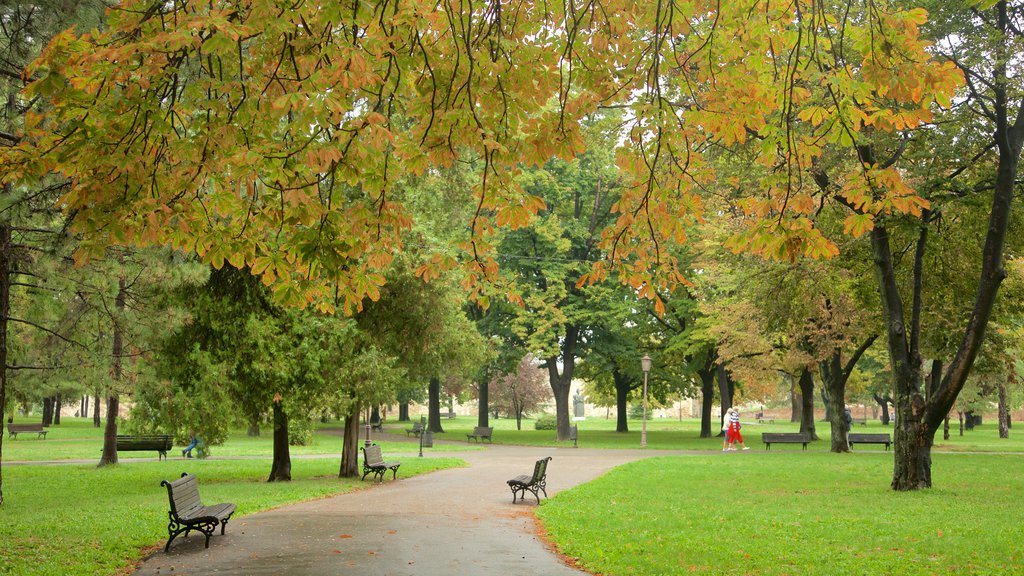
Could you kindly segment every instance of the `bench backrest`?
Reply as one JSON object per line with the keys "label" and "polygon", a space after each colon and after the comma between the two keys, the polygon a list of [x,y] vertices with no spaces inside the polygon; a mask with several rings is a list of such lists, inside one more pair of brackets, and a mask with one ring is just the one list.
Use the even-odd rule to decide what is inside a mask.
{"label": "bench backrest", "polygon": [[365,464],[370,466],[381,465],[385,462],[383,462],[381,447],[378,445],[373,445],[369,447],[363,447],[362,449],[364,453],[364,460]]}
{"label": "bench backrest", "polygon": [[43,429],[43,423],[32,423],[22,424],[8,423],[8,432],[41,432]]}
{"label": "bench backrest", "polygon": [[548,463],[553,457],[547,457],[537,461],[535,464],[535,468],[531,479],[531,483],[535,483],[540,481],[544,479],[546,474],[546,468]]}
{"label": "bench backrest", "polygon": [[151,447],[155,449],[170,450],[173,445],[173,440],[171,435],[116,435],[116,442],[118,446],[127,447]]}
{"label": "bench backrest", "polygon": [[160,484],[167,487],[170,505],[170,513],[175,516],[182,517],[186,517],[197,510],[203,507],[198,490],[198,482],[195,475],[184,473],[181,478],[170,482],[164,480]]}
{"label": "bench backrest", "polygon": [[414,422],[412,428],[414,430],[422,430],[425,428],[424,427],[423,423],[419,422]]}
{"label": "bench backrest", "polygon": [[483,427],[478,426],[474,427],[473,436],[490,436],[492,432],[493,428],[491,427]]}
{"label": "bench backrest", "polygon": [[810,442],[808,436],[802,433],[762,433],[763,442],[782,442],[791,441]]}
{"label": "bench backrest", "polygon": [[887,433],[851,433],[849,436],[849,440],[853,442],[891,442],[891,436]]}

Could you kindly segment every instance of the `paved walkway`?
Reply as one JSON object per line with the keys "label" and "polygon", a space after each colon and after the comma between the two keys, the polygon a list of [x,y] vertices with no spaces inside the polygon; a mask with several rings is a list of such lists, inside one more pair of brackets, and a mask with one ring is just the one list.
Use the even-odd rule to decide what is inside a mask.
{"label": "paved walkway", "polygon": [[460,576],[579,575],[587,573],[568,566],[537,537],[533,513],[535,500],[514,504],[505,481],[514,476],[531,472],[535,460],[549,455],[548,496],[594,478],[619,464],[667,452],[495,446],[480,451],[440,452],[437,456],[463,458],[470,466],[403,478],[339,496],[297,504],[231,520],[224,536],[214,535],[207,551],[200,534],[176,539],[169,554],[157,552],[139,567],[135,575],[283,575]]}

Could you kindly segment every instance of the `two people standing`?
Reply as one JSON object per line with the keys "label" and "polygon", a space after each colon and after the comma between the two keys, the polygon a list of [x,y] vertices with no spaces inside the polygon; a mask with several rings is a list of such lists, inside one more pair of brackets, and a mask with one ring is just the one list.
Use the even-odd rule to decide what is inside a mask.
{"label": "two people standing", "polygon": [[723,429],[726,433],[725,439],[723,445],[723,451],[737,451],[735,445],[738,441],[743,450],[750,450],[744,443],[741,431],[741,425],[738,411],[734,408],[730,408],[723,419]]}

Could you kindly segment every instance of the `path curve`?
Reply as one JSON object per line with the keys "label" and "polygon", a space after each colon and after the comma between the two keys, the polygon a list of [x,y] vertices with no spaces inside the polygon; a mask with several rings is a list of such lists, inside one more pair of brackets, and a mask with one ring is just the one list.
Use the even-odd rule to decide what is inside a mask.
{"label": "path curve", "polygon": [[530,494],[526,503],[512,503],[506,479],[531,472],[536,459],[553,456],[548,468],[548,496],[596,478],[617,465],[674,451],[608,450],[493,445],[479,451],[434,453],[438,456],[464,458],[469,467],[449,469],[391,481],[367,489],[293,505],[234,519],[228,524],[226,536],[215,535],[205,550],[202,534],[176,539],[169,553],[157,552],[138,566],[136,576],[214,574],[232,576],[309,575],[512,576],[520,574],[554,576],[588,574],[567,565],[536,536],[533,514],[536,505]]}

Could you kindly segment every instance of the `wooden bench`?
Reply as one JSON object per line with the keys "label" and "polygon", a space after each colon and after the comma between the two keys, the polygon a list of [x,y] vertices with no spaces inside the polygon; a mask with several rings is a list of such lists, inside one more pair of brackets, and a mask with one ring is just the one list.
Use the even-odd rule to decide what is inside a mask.
{"label": "wooden bench", "polygon": [[807,450],[807,444],[812,440],[809,436],[802,433],[762,433],[762,442],[765,444],[766,450],[770,450],[771,443],[799,443],[803,445],[803,450]]}
{"label": "wooden bench", "polygon": [[774,424],[774,418],[769,416],[765,416],[763,412],[760,412],[756,414],[755,418],[757,422],[762,424],[766,422],[770,424]]}
{"label": "wooden bench", "polygon": [[440,417],[444,417],[448,419],[453,419],[457,416],[456,415],[454,411],[441,411],[440,413]]}
{"label": "wooden bench", "polygon": [[574,448],[578,448],[578,425],[575,425],[569,428],[569,438],[573,443]]}
{"label": "wooden bench", "polygon": [[382,482],[387,470],[393,471],[393,479],[396,479],[397,471],[401,464],[400,462],[385,462],[382,457],[381,447],[375,444],[368,447],[363,447],[363,475],[361,479],[364,480],[367,475],[372,472],[379,483]]}
{"label": "wooden bench", "polygon": [[371,420],[370,423],[372,432],[373,431],[383,432],[383,422],[379,420],[375,421]]}
{"label": "wooden bench", "polygon": [[888,451],[892,442],[890,434],[886,433],[849,433],[848,438],[849,443],[852,447],[855,444],[884,444]]}
{"label": "wooden bench", "polygon": [[9,438],[16,438],[18,433],[37,433],[37,439],[41,438],[45,439],[48,430],[43,430],[43,423],[33,423],[23,424],[7,423]]}
{"label": "wooden bench", "polygon": [[202,532],[205,536],[205,548],[209,547],[210,537],[219,524],[222,536],[229,519],[236,509],[236,505],[232,503],[223,503],[210,506],[203,505],[198,492],[198,481],[195,475],[183,473],[181,478],[170,482],[165,480],[160,483],[167,488],[170,506],[169,515],[169,538],[164,551],[168,552],[172,541],[184,531],[186,538],[191,530]]}
{"label": "wooden bench", "polygon": [[491,437],[493,429],[492,427],[484,427],[476,426],[471,434],[466,434],[467,438],[467,441],[472,440],[479,442],[480,440],[485,439],[491,444]]}
{"label": "wooden bench", "polygon": [[419,422],[414,422],[412,429],[406,429],[407,436],[412,435],[419,437],[423,430],[423,424]]}
{"label": "wooden bench", "polygon": [[512,491],[513,495],[513,503],[515,503],[519,494],[520,501],[524,500],[526,491],[532,492],[535,496],[539,505],[539,497],[538,492],[543,492],[547,498],[546,489],[546,470],[548,462],[553,458],[547,457],[536,461],[532,475],[521,475],[507,481],[507,483]]}
{"label": "wooden bench", "polygon": [[859,424],[863,426],[866,426],[867,422],[867,418],[852,418],[851,420],[851,424]]}
{"label": "wooden bench", "polygon": [[118,452],[127,451],[141,451],[156,450],[158,453],[158,459],[167,458],[167,452],[173,447],[172,436],[168,435],[116,435],[116,449]]}

